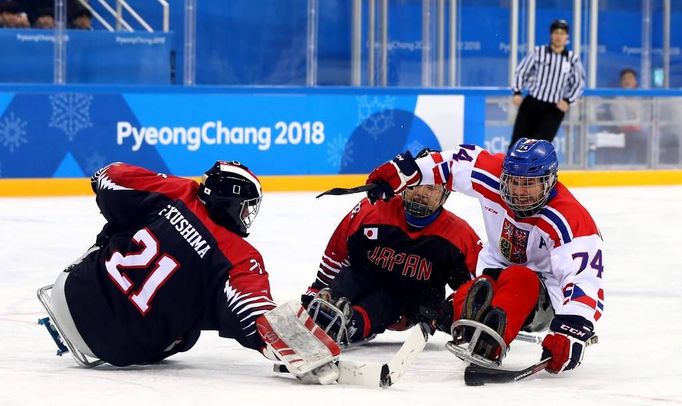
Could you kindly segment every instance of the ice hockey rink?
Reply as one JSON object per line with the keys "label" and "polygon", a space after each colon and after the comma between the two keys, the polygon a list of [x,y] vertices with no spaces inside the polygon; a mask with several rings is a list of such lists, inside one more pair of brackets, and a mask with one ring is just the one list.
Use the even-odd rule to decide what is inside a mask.
{"label": "ice hockey rink", "polygon": [[[219,338],[215,332],[204,332],[195,348],[157,365],[126,368],[103,366],[90,370],[78,368],[71,356],[55,357],[56,347],[37,319],[45,315],[35,295],[37,288],[53,282],[58,272],[90,246],[103,223],[93,197],[45,198],[0,198],[0,352],[0,405],[81,405],[85,404],[192,405],[412,405],[640,405],[682,405],[682,317],[682,187],[585,188],[572,190],[591,212],[601,230],[606,245],[605,258],[606,310],[597,327],[601,343],[587,349],[583,365],[574,371],[552,376],[544,372],[516,383],[468,387],[463,384],[464,364],[443,348],[448,336],[438,332],[404,376],[391,389],[375,389],[340,385],[307,387],[291,378],[273,375],[271,362],[252,350],[242,349],[236,342]],[[297,298],[313,279],[321,253],[336,224],[361,196],[326,197],[316,201],[313,193],[271,193],[265,192],[260,214],[252,228],[251,243],[262,252],[271,280],[273,296],[278,303]],[[386,333],[367,345],[343,354],[341,358],[385,362],[399,347],[407,333]],[[469,221],[484,239],[484,231],[477,201],[454,193],[446,207]],[[504,365],[510,368],[523,368],[539,359],[540,349],[536,344],[514,343]]]}

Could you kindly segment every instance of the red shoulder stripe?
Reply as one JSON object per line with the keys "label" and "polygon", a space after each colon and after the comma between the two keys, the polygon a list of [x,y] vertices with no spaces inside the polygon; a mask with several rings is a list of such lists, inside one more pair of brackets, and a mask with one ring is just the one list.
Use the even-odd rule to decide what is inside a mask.
{"label": "red shoulder stripe", "polygon": [[555,247],[561,246],[561,239],[559,234],[553,226],[545,220],[541,218],[538,218],[534,225],[539,228],[546,233],[547,233],[554,243]]}

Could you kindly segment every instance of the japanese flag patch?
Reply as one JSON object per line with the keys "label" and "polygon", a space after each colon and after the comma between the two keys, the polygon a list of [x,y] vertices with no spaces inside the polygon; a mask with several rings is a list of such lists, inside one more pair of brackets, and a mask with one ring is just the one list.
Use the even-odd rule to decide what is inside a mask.
{"label": "japanese flag patch", "polygon": [[372,240],[376,240],[378,237],[378,228],[376,227],[366,227],[364,230],[364,234],[367,239]]}

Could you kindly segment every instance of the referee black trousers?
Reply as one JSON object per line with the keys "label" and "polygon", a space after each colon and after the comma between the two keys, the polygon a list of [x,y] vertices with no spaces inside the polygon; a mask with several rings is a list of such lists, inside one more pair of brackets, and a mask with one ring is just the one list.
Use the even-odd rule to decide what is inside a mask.
{"label": "referee black trousers", "polygon": [[528,138],[541,139],[552,142],[559,128],[564,117],[564,112],[558,109],[555,103],[544,102],[531,96],[527,96],[523,100],[519,108],[514,125],[510,148],[519,139],[524,137]]}

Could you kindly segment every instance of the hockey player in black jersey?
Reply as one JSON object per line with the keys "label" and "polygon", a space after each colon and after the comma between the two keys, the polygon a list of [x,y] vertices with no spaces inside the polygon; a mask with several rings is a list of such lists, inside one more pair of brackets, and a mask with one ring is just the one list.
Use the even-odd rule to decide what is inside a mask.
{"label": "hockey player in black jersey", "polygon": [[432,185],[407,189],[399,199],[371,204],[365,197],[343,218],[330,239],[318,268],[316,279],[302,297],[302,302],[317,323],[342,345],[347,345],[365,340],[388,329],[402,330],[429,318],[423,316],[424,309],[431,310],[445,308],[446,284],[454,290],[472,278],[481,246],[479,238],[466,222],[442,207],[449,194],[444,187]]}
{"label": "hockey player in black jersey", "polygon": [[[104,361],[117,367],[158,362],[176,353],[189,350],[198,340],[201,330],[217,330],[222,337],[234,338],[244,347],[260,351],[271,358],[283,358],[280,349],[310,344],[325,353],[327,362],[339,354],[338,346],[327,335],[310,332],[308,339],[286,346],[279,339],[278,321],[288,317],[300,319],[301,323],[289,323],[302,328],[306,315],[284,306],[277,307],[271,297],[268,276],[260,253],[244,239],[260,207],[262,192],[259,180],[247,167],[237,162],[218,161],[203,177],[200,184],[192,180],[166,175],[123,163],[114,163],[96,172],[91,181],[97,204],[107,222],[93,246],[79,259],[60,274],[50,292],[48,287],[39,290],[39,297],[75,358],[83,366],[94,366]],[[303,375],[326,362],[303,365],[296,358],[298,368],[289,369]]]}

